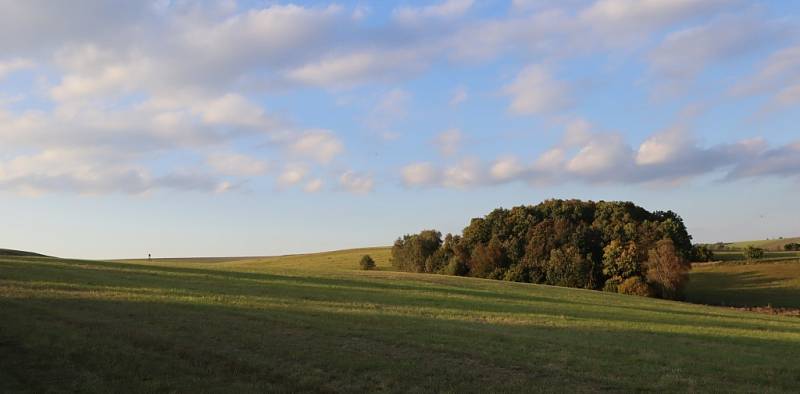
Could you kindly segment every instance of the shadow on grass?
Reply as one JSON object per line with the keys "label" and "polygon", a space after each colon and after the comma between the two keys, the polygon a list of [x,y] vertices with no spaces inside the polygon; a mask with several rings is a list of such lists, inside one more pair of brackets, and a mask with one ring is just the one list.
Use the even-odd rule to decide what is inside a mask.
{"label": "shadow on grass", "polygon": [[757,307],[770,305],[774,307],[793,308],[800,308],[800,289],[780,286],[778,279],[768,277],[755,270],[744,272],[700,272],[692,274],[688,295],[688,301],[713,305],[745,307]]}
{"label": "shadow on grass", "polygon": [[[513,319],[516,315],[523,320],[530,320],[532,314],[601,321],[611,324],[660,324],[698,329],[728,329],[765,330],[796,333],[800,326],[752,313],[741,313],[721,310],[717,313],[683,310],[689,305],[663,302],[663,310],[649,305],[651,301],[635,297],[595,293],[582,293],[597,298],[597,302],[569,299],[569,289],[555,288],[551,296],[543,296],[547,291],[541,287],[517,287],[513,293],[473,289],[438,283],[419,286],[366,277],[361,280],[307,276],[289,276],[266,273],[241,272],[199,268],[167,267],[94,261],[48,260],[42,266],[31,259],[24,272],[23,283],[41,280],[68,285],[92,285],[94,290],[100,287],[119,287],[121,292],[135,292],[135,288],[156,290],[164,293],[194,296],[266,297],[272,300],[298,304],[305,301],[341,304],[344,309],[370,304],[383,308],[432,308],[439,312],[461,315],[473,313],[503,314]],[[602,297],[615,297],[613,305],[601,305]]]}
{"label": "shadow on grass", "polygon": [[227,305],[196,305],[177,303],[48,298],[32,299],[0,299],[0,377],[0,391],[12,391],[14,384],[31,391],[241,391],[420,392],[531,391],[626,391],[686,389],[690,391],[759,391],[767,387],[775,391],[793,391],[800,382],[800,364],[786,362],[800,352],[798,341],[739,337],[734,340],[706,333],[656,333],[632,327],[615,330],[546,327],[445,320],[420,316],[401,316],[294,309],[253,309]]}

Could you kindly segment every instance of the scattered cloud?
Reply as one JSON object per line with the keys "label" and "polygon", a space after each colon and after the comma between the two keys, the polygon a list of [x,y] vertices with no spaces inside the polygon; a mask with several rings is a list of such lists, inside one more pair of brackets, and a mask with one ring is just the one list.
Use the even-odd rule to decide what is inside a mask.
{"label": "scattered cloud", "polygon": [[295,141],[290,144],[290,151],[296,155],[311,158],[322,164],[327,164],[337,156],[343,152],[344,148],[343,144],[331,130],[314,130],[307,131],[297,137]]}
{"label": "scattered cloud", "polygon": [[661,86],[661,90],[675,91],[683,88],[710,66],[724,62],[728,64],[737,59],[781,40],[781,29],[769,22],[752,15],[724,15],[705,24],[670,33],[660,44],[649,53],[650,71]]}
{"label": "scattered cloud", "polygon": [[323,185],[323,181],[319,178],[315,178],[306,183],[304,187],[304,191],[308,193],[316,193],[322,190]]}
{"label": "scattered cloud", "polygon": [[451,107],[457,107],[463,103],[466,102],[469,97],[468,90],[464,86],[460,86],[455,89],[449,103]]}
{"label": "scattered cloud", "polygon": [[345,190],[355,194],[365,194],[371,192],[374,186],[374,181],[371,175],[358,173],[351,171],[346,171],[339,176],[339,185]]}
{"label": "scattered cloud", "polygon": [[572,107],[573,101],[570,95],[569,87],[565,82],[553,78],[549,70],[544,65],[530,65],[522,70],[513,81],[505,87],[505,93],[512,98],[509,109],[512,113],[520,115],[547,114],[564,110]]}
{"label": "scattered cloud", "polygon": [[399,21],[405,23],[416,23],[425,18],[447,19],[456,18],[464,15],[473,6],[474,0],[446,0],[436,4],[420,7],[403,7],[395,9],[393,12],[394,17]]}
{"label": "scattered cloud", "polygon": [[451,156],[457,153],[463,141],[463,133],[459,129],[453,128],[440,133],[434,140],[435,145],[437,146],[441,154],[445,156]]}
{"label": "scattered cloud", "polygon": [[208,164],[218,173],[231,176],[248,176],[250,177],[264,175],[268,169],[268,165],[263,161],[243,154],[231,153],[215,153],[210,155],[207,159]]}
{"label": "scattered cloud", "polygon": [[772,109],[783,108],[800,103],[800,44],[781,49],[770,55],[760,66],[758,72],[738,84],[732,88],[732,93],[737,96],[764,94],[769,95],[771,100],[769,105]]}
{"label": "scattered cloud", "polygon": [[4,61],[0,61],[0,80],[13,73],[18,71],[27,69],[32,68],[36,65],[34,62],[28,59],[20,58],[16,58]]}
{"label": "scattered cloud", "polygon": [[424,162],[422,163],[416,163],[408,165],[402,168],[402,180],[405,185],[411,187],[432,185],[439,181],[439,176],[438,172],[433,164],[428,162]]}
{"label": "scattered cloud", "polygon": [[283,187],[290,186],[294,185],[300,182],[305,178],[308,173],[308,170],[306,166],[301,164],[288,164],[284,169],[278,178],[278,184]]}

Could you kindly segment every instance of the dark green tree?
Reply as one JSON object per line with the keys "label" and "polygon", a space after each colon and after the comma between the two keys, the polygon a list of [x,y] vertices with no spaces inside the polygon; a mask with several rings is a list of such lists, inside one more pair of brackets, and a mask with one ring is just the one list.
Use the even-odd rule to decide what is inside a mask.
{"label": "dark green tree", "polygon": [[368,255],[363,255],[359,262],[359,265],[362,270],[372,270],[376,268],[376,264],[374,260]]}

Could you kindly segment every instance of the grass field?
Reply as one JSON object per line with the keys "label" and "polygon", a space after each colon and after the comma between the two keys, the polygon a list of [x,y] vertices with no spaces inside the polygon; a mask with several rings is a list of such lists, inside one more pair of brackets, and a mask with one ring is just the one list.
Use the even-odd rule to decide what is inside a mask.
{"label": "grass field", "polygon": [[[0,257],[0,392],[26,391],[115,392],[351,392],[626,391],[795,392],[800,385],[800,319],[592,291],[467,278],[392,272],[388,270],[388,248],[308,255],[262,258],[105,262],[26,257]],[[380,266],[378,271],[356,271],[358,256],[369,252]]]}
{"label": "grass field", "polygon": [[783,251],[783,246],[789,243],[800,243],[800,237],[795,237],[793,238],[774,239],[768,240],[763,240],[743,241],[730,243],[726,244],[731,247],[736,248],[742,249],[748,246],[752,246],[762,248],[771,251]]}
{"label": "grass field", "polygon": [[789,262],[765,262],[749,264],[734,264],[728,263],[704,265],[695,265],[690,276],[690,280],[687,293],[689,301],[706,304],[736,306],[743,307],[770,306],[784,308],[800,308],[800,262]]}
{"label": "grass field", "polygon": [[[765,252],[764,258],[759,259],[755,261],[776,261],[781,260],[796,259],[800,260],[800,252],[787,252]],[[722,261],[743,261],[747,260],[742,251],[718,251],[714,253],[715,260]]]}

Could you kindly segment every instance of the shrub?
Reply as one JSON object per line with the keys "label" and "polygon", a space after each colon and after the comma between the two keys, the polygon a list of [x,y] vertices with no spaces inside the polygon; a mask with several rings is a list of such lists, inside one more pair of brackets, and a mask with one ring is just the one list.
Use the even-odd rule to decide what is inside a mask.
{"label": "shrub", "polygon": [[621,282],[621,279],[617,278],[611,278],[606,281],[603,288],[603,291],[607,292],[611,292],[615,293],[618,292],[618,289]]}
{"label": "shrub", "polygon": [[787,251],[800,251],[800,243],[789,243],[785,245],[784,246],[784,250]]}
{"label": "shrub", "polygon": [[706,262],[713,261],[715,256],[712,250],[708,246],[704,245],[694,245],[692,248],[692,256],[691,261],[696,262]]}
{"label": "shrub", "polygon": [[444,269],[444,273],[447,275],[461,276],[465,276],[468,272],[468,267],[464,261],[457,257],[452,257]]}
{"label": "shrub", "polygon": [[647,297],[652,296],[652,291],[649,285],[639,276],[636,276],[625,279],[622,283],[618,285],[617,289],[618,293],[630,295],[643,296]]}
{"label": "shrub", "polygon": [[376,268],[376,264],[372,258],[368,255],[364,255],[361,259],[359,263],[361,269],[364,270],[372,270]]}
{"label": "shrub", "polygon": [[751,245],[752,246],[747,246],[747,247],[744,252],[744,256],[749,260],[754,260],[763,258],[765,256],[765,252],[764,249],[755,247]]}

